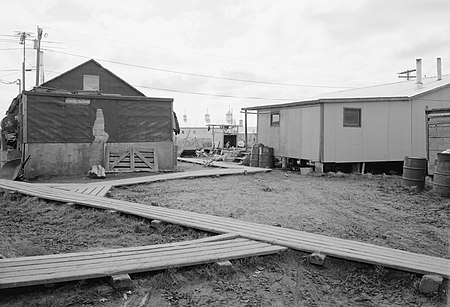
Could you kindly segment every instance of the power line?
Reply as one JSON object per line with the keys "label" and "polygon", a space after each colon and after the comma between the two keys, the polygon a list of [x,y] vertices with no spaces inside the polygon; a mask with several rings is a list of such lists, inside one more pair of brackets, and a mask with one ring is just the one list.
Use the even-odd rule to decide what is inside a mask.
{"label": "power line", "polygon": [[0,83],[6,84],[9,85],[13,84],[17,84],[17,82],[18,80],[13,81],[9,81],[1,80],[0,78]]}
{"label": "power line", "polygon": [[[68,33],[73,35],[82,36],[84,44],[86,36],[93,38],[97,41],[97,40],[101,40],[111,42],[122,45],[132,45],[141,46],[147,48],[154,49],[182,54],[188,54],[196,56],[216,58],[235,61],[244,62],[264,64],[275,66],[286,66],[291,68],[293,67],[322,70],[329,71],[347,71],[366,72],[370,72],[379,71],[379,68],[365,69],[347,69],[331,68],[328,66],[321,66],[301,65],[290,62],[282,62],[264,61],[247,58],[241,58],[215,54],[211,54],[200,52],[183,50],[163,47],[146,44],[139,43],[135,41],[129,41],[117,40],[117,38],[111,39],[106,38],[103,36],[94,35],[90,35],[85,33],[80,34],[80,33],[71,32],[66,30],[60,31],[60,28],[55,28],[54,31],[63,33],[64,34]],[[79,39],[74,41],[80,41]],[[348,88],[353,88],[351,87],[345,87]]]}
{"label": "power line", "polygon": [[[165,72],[199,77],[232,81],[263,84],[270,85],[276,85],[298,87],[325,88],[342,89],[348,89],[352,87],[345,87],[322,85],[295,84],[272,82],[262,81],[256,80],[242,79],[223,77],[201,74],[172,70],[159,68],[121,62],[103,59],[97,59],[97,60],[110,63],[132,67],[152,70]],[[76,54],[58,51],[49,49],[44,49],[47,51],[73,56],[90,59],[90,57]]]}
{"label": "power line", "polygon": [[17,43],[17,40],[9,39],[1,39],[0,37],[0,42],[13,43]]}
{"label": "power line", "polygon": [[133,86],[142,88],[172,92],[187,94],[199,95],[206,96],[210,96],[226,98],[250,99],[255,100],[262,100],[283,101],[295,101],[295,99],[281,98],[272,98],[260,97],[240,96],[230,95],[220,94],[216,94],[199,92],[183,91],[179,90],[169,89],[154,87],[138,85],[133,85]]}
{"label": "power line", "polygon": [[[0,48],[0,50],[6,51],[7,50],[23,50],[23,48]],[[34,48],[24,48],[27,50],[31,50]]]}

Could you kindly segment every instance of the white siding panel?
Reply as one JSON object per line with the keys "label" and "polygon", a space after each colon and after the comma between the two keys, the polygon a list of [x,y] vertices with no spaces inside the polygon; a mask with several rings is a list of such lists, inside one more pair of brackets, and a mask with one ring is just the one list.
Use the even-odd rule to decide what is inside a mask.
{"label": "white siding panel", "polygon": [[364,103],[362,107],[362,135],[363,139],[362,150],[363,152],[361,161],[388,161],[388,102],[376,102],[374,103]]}
{"label": "white siding panel", "polygon": [[[324,105],[325,117],[324,153],[324,162],[349,162],[362,161],[363,155],[363,131],[362,127],[343,127],[343,107],[356,108],[362,108],[362,103],[332,103]],[[361,111],[364,115],[364,110]]]}
{"label": "white siding panel", "polygon": [[302,116],[303,108],[289,108],[287,109],[282,109],[280,112],[280,135],[279,139],[280,145],[279,151],[275,155],[296,158],[300,157],[301,153],[302,131]]}
{"label": "white siding panel", "polygon": [[329,104],[324,104],[324,135],[323,162],[336,162],[336,145],[337,133],[336,126],[337,116],[336,111],[337,109],[335,105]]}
{"label": "white siding panel", "polygon": [[299,156],[303,159],[315,161],[319,161],[320,133],[320,106],[316,106],[312,107],[306,107],[302,109],[302,113],[301,146],[301,153]]}
{"label": "white siding panel", "polygon": [[337,119],[336,124],[336,160],[340,162],[348,162],[361,161],[363,156],[363,128],[361,127],[358,128],[354,127],[343,127],[343,107],[362,108],[362,104],[339,104],[341,105],[336,105],[337,109],[336,110]]}
{"label": "white siding panel", "polygon": [[405,156],[411,156],[411,104],[407,101],[395,101],[393,102],[389,102],[388,107],[388,112],[387,116],[388,120],[388,154],[387,161],[403,161]]}

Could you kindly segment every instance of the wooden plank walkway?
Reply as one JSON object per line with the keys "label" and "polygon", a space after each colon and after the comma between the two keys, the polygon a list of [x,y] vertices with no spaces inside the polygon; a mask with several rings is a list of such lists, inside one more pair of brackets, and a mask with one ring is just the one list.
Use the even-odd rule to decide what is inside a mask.
{"label": "wooden plank walkway", "polygon": [[119,274],[126,274],[159,270],[174,267],[188,266],[253,256],[266,255],[286,250],[285,247],[240,238],[235,234],[227,234],[189,241],[176,243],[106,250],[102,251],[51,255],[27,257],[0,259],[0,289],[76,280],[103,277]]}
{"label": "wooden plank walkway", "polygon": [[55,185],[48,185],[48,186],[59,189],[67,191],[71,191],[95,196],[104,196],[108,193],[111,188],[111,185],[105,184],[98,185],[90,184],[82,184],[78,185],[68,184],[57,184]]}
{"label": "wooden plank walkway", "polygon": [[450,260],[448,259],[419,254],[378,246],[371,244],[342,239],[295,230],[253,223],[232,219],[184,211],[134,203],[55,189],[43,186],[37,186],[29,183],[0,180],[0,187],[16,191],[25,194],[62,202],[71,202],[103,209],[110,209],[151,219],[157,219],[167,222],[216,233],[236,233],[245,238],[261,241],[302,251],[311,252],[317,251],[330,256],[361,262],[375,264],[397,269],[423,274],[435,274],[450,278]]}
{"label": "wooden plank walkway", "polygon": [[231,175],[248,174],[266,172],[270,171],[270,169],[266,169],[242,166],[238,166],[230,169],[206,168],[203,170],[184,172],[170,173],[137,177],[111,180],[106,180],[93,183],[80,183],[76,184],[70,183],[37,183],[33,185],[40,186],[51,187],[69,191],[73,191],[96,196],[105,196],[111,187],[155,182],[182,179],[189,179],[205,177]]}

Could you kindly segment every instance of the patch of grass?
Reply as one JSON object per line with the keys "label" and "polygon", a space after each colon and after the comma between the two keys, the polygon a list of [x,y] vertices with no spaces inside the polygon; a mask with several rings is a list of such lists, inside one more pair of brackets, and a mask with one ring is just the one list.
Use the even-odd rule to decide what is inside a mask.
{"label": "patch of grass", "polygon": [[99,249],[136,246],[157,244],[201,238],[210,234],[180,226],[161,223],[160,227],[156,228],[152,226],[149,220],[134,216],[109,212],[81,206],[70,206],[54,202],[46,202],[33,197],[21,196],[9,193],[3,193],[0,197],[0,254],[6,257],[17,257],[83,251],[92,248]]}

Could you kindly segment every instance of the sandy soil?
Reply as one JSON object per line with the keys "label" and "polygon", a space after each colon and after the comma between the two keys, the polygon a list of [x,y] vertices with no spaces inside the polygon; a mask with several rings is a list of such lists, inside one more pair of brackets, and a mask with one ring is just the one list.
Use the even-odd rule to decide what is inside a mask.
{"label": "sandy soil", "polygon": [[[429,181],[425,192],[420,193],[402,188],[400,176],[349,175],[337,174],[302,176],[296,172],[276,170],[270,173],[180,180],[115,188],[111,192],[110,197],[142,203],[229,217],[255,222],[292,228],[347,239],[351,239],[414,252],[449,258],[450,200],[433,195]],[[274,255],[232,261],[233,268],[219,268],[214,264],[133,275],[134,288],[130,294],[120,290],[103,293],[99,289],[106,286],[104,279],[70,283],[64,283],[47,287],[24,288],[0,292],[0,306],[139,306],[145,297],[146,306],[446,306],[448,301],[447,283],[438,293],[426,296],[418,292],[419,275],[329,257],[323,268],[309,264],[303,252],[289,251]],[[31,246],[35,246],[31,254],[72,251],[167,242],[201,237],[207,234],[169,225],[155,230],[148,221],[122,215],[116,216],[96,210],[69,207],[30,198],[4,194],[0,211],[0,240],[0,252],[3,243],[22,238],[23,253],[29,253]],[[181,163],[179,171],[188,171],[199,167]],[[70,222],[76,218],[84,223]],[[20,257],[20,248],[14,251]]]}
{"label": "sandy soil", "polygon": [[[298,173],[277,170],[267,174],[262,174],[180,180],[172,182],[163,182],[113,189],[111,197],[167,207],[198,212],[302,230],[341,238],[354,240],[436,256],[449,258],[450,201],[432,194],[430,181],[422,193],[402,188],[400,176],[334,174],[302,176]],[[236,275],[223,287],[223,279],[199,280],[194,288],[181,284],[174,290],[177,295],[163,295],[174,291],[163,287],[161,303],[169,301],[173,304],[183,306],[187,302],[194,305],[236,306],[423,306],[445,305],[445,297],[426,298],[416,290],[421,276],[392,270],[335,259],[324,269],[313,268],[301,261],[303,254],[291,252],[284,255],[270,257],[252,269],[259,274]],[[247,290],[241,291],[241,284]]]}

